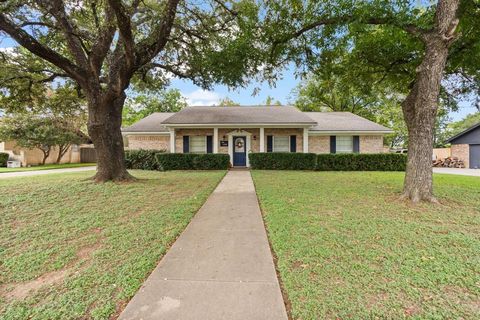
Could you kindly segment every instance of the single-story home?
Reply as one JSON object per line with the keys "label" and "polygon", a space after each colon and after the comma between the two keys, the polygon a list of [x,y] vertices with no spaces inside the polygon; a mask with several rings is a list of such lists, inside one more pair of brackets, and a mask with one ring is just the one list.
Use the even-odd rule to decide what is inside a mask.
{"label": "single-story home", "polygon": [[451,157],[457,157],[464,161],[466,169],[467,168],[477,169],[480,168],[480,122],[449,139],[447,142],[451,143]]}
{"label": "single-story home", "polygon": [[383,126],[348,112],[302,112],[292,106],[250,106],[224,107],[196,106],[185,108],[176,113],[155,113],[122,130],[129,149],[155,149],[173,153],[229,153],[232,166],[249,166],[249,152],[299,152],[322,153],[384,153],[383,136],[394,131]]}

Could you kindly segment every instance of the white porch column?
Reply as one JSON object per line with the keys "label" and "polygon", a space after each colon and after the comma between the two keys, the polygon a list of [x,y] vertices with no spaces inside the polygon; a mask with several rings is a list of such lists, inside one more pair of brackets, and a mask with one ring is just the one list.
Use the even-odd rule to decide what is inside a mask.
{"label": "white porch column", "polygon": [[218,128],[215,127],[214,129],[213,138],[213,153],[218,153],[218,147],[219,143],[218,138]]}
{"label": "white porch column", "polygon": [[175,130],[174,128],[170,128],[170,153],[175,153]]}
{"label": "white porch column", "polygon": [[260,130],[260,148],[259,152],[265,152],[265,131],[263,127],[261,127]]}
{"label": "white porch column", "polygon": [[309,151],[309,146],[308,142],[309,138],[308,130],[309,130],[308,128],[304,128],[303,135],[303,153],[308,153]]}

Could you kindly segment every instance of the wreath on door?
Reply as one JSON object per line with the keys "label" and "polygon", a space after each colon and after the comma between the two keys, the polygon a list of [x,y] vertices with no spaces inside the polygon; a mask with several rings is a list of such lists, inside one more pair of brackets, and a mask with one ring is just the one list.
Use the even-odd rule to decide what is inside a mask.
{"label": "wreath on door", "polygon": [[243,148],[244,144],[242,139],[237,139],[236,142],[236,147],[239,149]]}

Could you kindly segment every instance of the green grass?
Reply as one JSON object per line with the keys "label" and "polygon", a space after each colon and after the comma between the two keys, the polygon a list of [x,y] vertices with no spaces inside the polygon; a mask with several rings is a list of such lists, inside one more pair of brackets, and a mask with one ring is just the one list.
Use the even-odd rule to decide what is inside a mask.
{"label": "green grass", "polygon": [[[132,171],[136,177],[141,178],[138,182],[125,184],[95,184],[86,179],[92,173],[73,173],[58,175],[15,178],[0,181],[0,318],[4,320],[11,319],[107,319],[118,312],[135,293],[166,251],[203,203],[223,176],[225,171],[195,172],[166,172]],[[38,286],[42,280],[46,285]]]}
{"label": "green grass", "polygon": [[291,304],[292,319],[395,319],[409,317],[416,319],[478,319],[480,312],[480,178],[450,175],[434,175],[435,192],[442,205],[420,204],[416,206],[399,200],[403,179],[403,173],[359,172],[306,172],[252,171],[273,251],[278,257],[277,265],[283,285]]}
{"label": "green grass", "polygon": [[53,164],[41,165],[29,167],[14,168],[10,168],[0,167],[0,174],[6,172],[4,173],[11,172],[19,172],[28,171],[45,170],[58,169],[69,168],[73,168],[90,166],[94,166],[97,164],[93,163],[66,163],[64,164]]}

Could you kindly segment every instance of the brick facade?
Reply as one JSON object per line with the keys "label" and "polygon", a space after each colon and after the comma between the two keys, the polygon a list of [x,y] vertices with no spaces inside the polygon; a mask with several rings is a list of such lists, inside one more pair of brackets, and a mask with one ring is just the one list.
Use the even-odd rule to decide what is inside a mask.
{"label": "brick facade", "polygon": [[470,149],[468,144],[452,144],[451,147],[451,155],[452,157],[456,157],[464,162],[466,168],[470,167],[469,161],[470,157],[469,153]]}
{"label": "brick facade", "polygon": [[175,134],[175,152],[178,153],[183,153],[183,136],[205,136],[209,135],[213,136],[214,132],[213,128],[209,129],[176,129]]}
{"label": "brick facade", "polygon": [[170,139],[169,135],[131,135],[127,137],[128,141],[128,149],[161,150],[169,151],[169,143]]}
{"label": "brick facade", "polygon": [[312,153],[322,154],[325,153],[330,153],[330,136],[309,135],[309,152]]}
{"label": "brick facade", "polygon": [[384,152],[383,141],[383,136],[381,135],[366,135],[362,136],[363,135],[359,136],[360,142],[360,153],[382,153]]}
{"label": "brick facade", "polygon": [[[302,153],[303,151],[303,129],[289,128],[265,128],[265,137],[269,135],[278,136],[288,136],[295,135],[296,137],[296,152],[298,153]],[[265,150],[266,152],[267,144],[267,138],[265,138]]]}
{"label": "brick facade", "polygon": [[[170,135],[130,135],[128,138],[128,145],[129,149],[156,149],[170,151]],[[220,141],[224,140],[228,141],[228,134],[235,130],[249,132],[251,135],[251,143],[249,152],[260,152],[260,129],[256,128],[234,129],[236,128],[218,128],[218,141],[214,142],[218,144],[218,152],[228,154],[228,146],[220,146]],[[360,153],[381,153],[385,152],[383,145],[383,135],[360,135]],[[265,128],[265,152],[267,147],[267,140],[266,136],[270,135],[277,136],[289,136],[296,135],[297,152],[303,152],[303,129],[289,128]],[[183,153],[183,136],[205,136],[209,135],[213,136],[214,132],[213,128],[202,129],[176,129],[175,136],[175,152],[179,153]],[[309,152],[314,153],[330,153],[330,136],[320,135],[309,135]],[[466,145],[467,158],[457,156],[468,162],[468,145]],[[454,156],[452,148],[452,156]]]}

